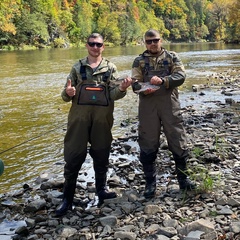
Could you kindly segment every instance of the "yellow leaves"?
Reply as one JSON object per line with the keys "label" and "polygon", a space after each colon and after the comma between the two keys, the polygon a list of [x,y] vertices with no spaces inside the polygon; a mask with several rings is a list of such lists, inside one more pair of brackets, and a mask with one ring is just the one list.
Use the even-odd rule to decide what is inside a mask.
{"label": "yellow leaves", "polygon": [[235,38],[238,39],[239,39],[240,33],[240,20],[239,22],[240,16],[240,1],[238,0],[230,0],[232,1],[230,7],[229,5],[228,19],[230,26],[235,26],[235,36],[236,34]]}
{"label": "yellow leaves", "polygon": [[[103,4],[103,1],[101,0],[91,0],[91,4],[95,7],[99,6]],[[106,2],[106,1],[105,0],[105,2]]]}
{"label": "yellow leaves", "polygon": [[19,13],[19,1],[13,1],[5,0],[1,0],[0,5],[0,30],[4,32],[8,32],[13,34],[14,36],[16,33],[16,29],[13,23],[12,24],[12,19],[14,16],[14,15]]}
{"label": "yellow leaves", "polygon": [[229,7],[229,18],[230,22],[233,22],[238,23],[240,18],[240,1],[238,0],[232,0],[232,1]]}
{"label": "yellow leaves", "polygon": [[8,32],[13,34],[14,36],[16,33],[16,29],[14,24],[12,23],[8,23],[4,24],[1,28],[1,30],[4,32]]}

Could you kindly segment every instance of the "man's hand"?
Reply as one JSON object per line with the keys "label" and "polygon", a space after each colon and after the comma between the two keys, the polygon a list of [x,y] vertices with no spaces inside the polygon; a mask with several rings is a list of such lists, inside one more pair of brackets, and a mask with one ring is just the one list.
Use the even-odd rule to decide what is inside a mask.
{"label": "man's hand", "polygon": [[148,95],[155,92],[156,91],[158,90],[156,89],[146,89],[143,93],[144,95]]}
{"label": "man's hand", "polygon": [[71,86],[71,80],[69,79],[68,78],[66,90],[67,95],[71,97],[75,96],[76,92],[76,88]]}
{"label": "man's hand", "polygon": [[150,81],[151,84],[156,85],[162,85],[164,81],[162,81],[164,80],[160,78],[157,76],[153,76]]}
{"label": "man's hand", "polygon": [[123,80],[122,81],[120,85],[119,86],[119,90],[123,92],[125,92],[130,85],[131,85],[132,81],[133,80],[129,77],[128,77]]}

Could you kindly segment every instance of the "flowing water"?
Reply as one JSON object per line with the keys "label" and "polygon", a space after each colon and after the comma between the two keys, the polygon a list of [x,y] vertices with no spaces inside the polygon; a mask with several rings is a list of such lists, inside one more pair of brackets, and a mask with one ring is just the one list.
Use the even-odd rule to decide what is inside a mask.
{"label": "flowing water", "polygon": [[[67,120],[67,116],[70,104],[62,101],[60,94],[65,83],[67,75],[75,62],[80,58],[85,57],[87,53],[84,47],[81,49],[74,48],[70,49],[47,49],[28,51],[24,51],[0,52],[0,126],[1,130],[0,149],[0,157],[4,162],[5,166],[5,170],[2,176],[0,176],[0,193],[4,193],[22,188],[23,184],[31,182],[37,178],[42,172],[62,173],[63,169],[63,140],[65,133]],[[178,52],[186,68],[187,74],[187,80],[181,90],[182,105],[191,105],[198,104],[197,99],[193,101],[189,99],[193,93],[190,91],[192,84],[198,84],[206,82],[207,75],[227,70],[232,67],[240,69],[240,45],[226,45],[222,43],[196,43],[194,44],[165,44],[166,49],[173,50]],[[132,46],[130,47],[106,47],[103,55],[116,64],[118,68],[120,76],[131,74],[131,64],[135,57],[145,50],[145,46]],[[133,94],[130,89],[126,97],[116,102],[114,115],[115,119],[113,130],[113,135],[115,139],[127,130],[120,127],[120,123],[127,118],[137,116],[137,109],[138,99],[136,94]],[[207,96],[213,99],[220,98],[220,100],[224,100],[222,96],[211,93]]]}

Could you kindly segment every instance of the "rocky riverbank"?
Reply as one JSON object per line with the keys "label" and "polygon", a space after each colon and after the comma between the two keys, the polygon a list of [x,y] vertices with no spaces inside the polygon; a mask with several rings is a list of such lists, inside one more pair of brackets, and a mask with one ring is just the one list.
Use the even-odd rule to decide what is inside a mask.
{"label": "rocky riverbank", "polygon": [[[191,155],[189,160],[190,176],[198,185],[198,190],[191,192],[180,192],[176,179],[173,159],[168,149],[164,135],[161,138],[161,144],[157,160],[158,168],[157,183],[157,193],[155,199],[147,200],[143,197],[144,183],[142,171],[138,161],[137,126],[138,122],[137,118],[124,121],[120,126],[128,129],[126,135],[114,140],[112,146],[108,184],[111,190],[117,191],[118,197],[114,199],[106,200],[103,206],[98,209],[95,194],[93,173],[89,171],[82,171],[79,176],[74,202],[74,210],[68,212],[65,216],[58,218],[54,214],[56,206],[61,202],[63,181],[63,177],[48,173],[41,175],[35,182],[35,186],[29,186],[26,182],[19,191],[11,192],[1,195],[0,218],[0,239],[48,239],[113,240],[183,240],[196,240],[200,239],[211,240],[240,240],[240,115],[240,103],[235,96],[240,96],[240,71],[234,70],[210,76],[208,85],[194,85],[192,90],[203,96],[205,88],[212,88],[226,96],[225,103],[215,101],[216,107],[199,110],[190,105],[182,109],[186,127]],[[208,99],[203,98],[202,103],[208,105]]]}

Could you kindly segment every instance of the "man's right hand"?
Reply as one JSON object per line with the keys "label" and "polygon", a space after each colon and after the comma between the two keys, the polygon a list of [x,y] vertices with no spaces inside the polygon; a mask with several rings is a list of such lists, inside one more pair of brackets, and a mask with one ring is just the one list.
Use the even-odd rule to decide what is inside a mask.
{"label": "man's right hand", "polygon": [[75,96],[76,92],[76,88],[74,87],[72,87],[71,83],[71,79],[68,79],[67,83],[66,90],[67,95],[71,97]]}

